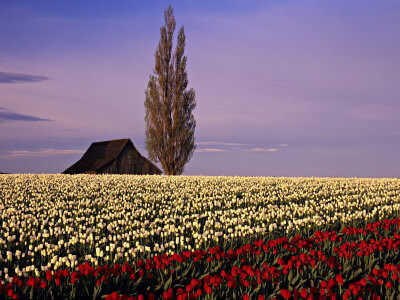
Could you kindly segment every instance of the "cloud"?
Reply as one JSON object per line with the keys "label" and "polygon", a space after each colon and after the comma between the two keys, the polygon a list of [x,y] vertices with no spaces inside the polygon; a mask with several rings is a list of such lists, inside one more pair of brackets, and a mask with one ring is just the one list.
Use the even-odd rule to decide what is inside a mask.
{"label": "cloud", "polygon": [[275,148],[262,148],[256,147],[258,148],[245,149],[242,151],[251,152],[276,152],[279,150]]}
{"label": "cloud", "polygon": [[244,146],[248,144],[246,144],[230,142],[225,142],[209,141],[205,141],[203,142],[198,142],[195,144],[200,145],[213,145],[230,146]]}
{"label": "cloud", "polygon": [[74,128],[64,128],[59,130],[65,132],[70,133],[74,133],[80,131],[80,129]]}
{"label": "cloud", "polygon": [[195,152],[228,152],[227,150],[215,148],[207,148],[203,149],[196,149]]}
{"label": "cloud", "polygon": [[274,79],[270,81],[270,86],[273,87],[288,87],[289,85],[292,81],[293,80],[283,79]]}
{"label": "cloud", "polygon": [[66,150],[58,149],[46,148],[48,149],[30,150],[15,150],[7,151],[7,154],[2,156],[4,158],[10,158],[29,157],[41,157],[52,156],[67,155],[78,154],[82,154],[86,151],[80,150]]}
{"label": "cloud", "polygon": [[27,115],[11,112],[5,109],[0,107],[0,123],[7,121],[27,121],[31,122],[44,121],[51,121],[53,120],[41,118],[29,115]]}
{"label": "cloud", "polygon": [[9,83],[28,82],[38,82],[43,81],[49,79],[48,77],[35,75],[26,74],[20,73],[0,72],[0,83]]}
{"label": "cloud", "polygon": [[[205,145],[218,146],[222,146],[223,149],[219,148],[210,148],[198,149],[194,151],[197,152],[227,152],[234,151],[255,152],[275,152],[279,150],[276,148],[266,148],[256,147],[245,149],[243,146],[251,147],[251,145],[242,143],[230,142],[205,141],[201,142],[198,142],[197,145]],[[279,147],[286,147],[289,145],[287,144],[280,144]],[[226,150],[225,147],[230,147]]]}

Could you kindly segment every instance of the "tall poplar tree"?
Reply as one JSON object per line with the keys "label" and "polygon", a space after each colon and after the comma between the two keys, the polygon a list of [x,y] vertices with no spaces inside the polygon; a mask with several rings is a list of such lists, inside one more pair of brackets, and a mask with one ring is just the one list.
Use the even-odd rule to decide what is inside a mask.
{"label": "tall poplar tree", "polygon": [[192,89],[187,90],[188,80],[186,69],[187,58],[184,54],[185,40],[184,27],[182,26],[178,32],[176,48],[172,53],[173,41],[173,36],[176,24],[172,9],[170,5],[164,12],[165,25],[159,29],[161,35],[157,49],[155,53],[155,65],[153,73],[150,77],[147,88],[145,92],[145,104],[146,139],[145,144],[150,159],[156,162],[160,162],[165,174],[170,175],[177,175],[182,174],[185,165],[190,159],[196,147],[194,141],[194,134],[196,123],[192,112],[196,105],[195,95],[195,91]]}

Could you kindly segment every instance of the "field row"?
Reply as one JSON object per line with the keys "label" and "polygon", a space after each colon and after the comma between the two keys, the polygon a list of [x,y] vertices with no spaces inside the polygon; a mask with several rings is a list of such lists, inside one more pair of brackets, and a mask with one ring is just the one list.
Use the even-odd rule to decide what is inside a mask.
{"label": "field row", "polygon": [[5,282],[11,281],[14,275],[25,278],[42,276],[48,270],[54,271],[66,268],[71,271],[77,270],[78,265],[88,262],[95,267],[106,264],[113,265],[147,258],[162,254],[179,253],[218,246],[224,251],[228,249],[237,249],[257,239],[273,239],[278,237],[309,236],[316,231],[334,230],[338,232],[345,226],[365,226],[369,222],[398,217],[400,213],[400,179],[272,178],[234,177],[137,176],[109,175],[100,176],[80,175],[0,175],[0,220],[2,224],[0,232],[0,278]]}
{"label": "field row", "polygon": [[125,299],[196,299],[200,298],[213,299],[356,299],[360,297],[371,299],[394,299],[395,295],[400,293],[400,218],[369,223],[365,228],[346,227],[340,232],[330,231],[322,232],[318,231],[308,238],[297,236],[291,238],[283,237],[273,240],[257,240],[241,247],[224,252],[218,246],[207,250],[186,251],[182,253],[157,255],[146,260],[141,259],[128,263],[93,267],[89,262],[78,265],[76,272],[65,269],[54,271],[49,270],[41,277],[30,276],[29,279],[16,276],[7,284],[0,284],[0,293],[14,299],[27,297],[45,299],[97,299],[104,298],[108,300]]}

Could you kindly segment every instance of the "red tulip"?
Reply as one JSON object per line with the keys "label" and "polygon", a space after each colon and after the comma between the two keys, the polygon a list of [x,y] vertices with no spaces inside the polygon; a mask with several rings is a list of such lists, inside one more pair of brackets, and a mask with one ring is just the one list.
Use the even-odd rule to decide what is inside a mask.
{"label": "red tulip", "polygon": [[281,289],[281,296],[285,299],[289,299],[291,296],[291,294],[289,290],[285,289]]}
{"label": "red tulip", "polygon": [[111,296],[112,300],[117,300],[118,298],[118,293],[116,292],[112,292]]}
{"label": "red tulip", "polygon": [[363,278],[360,280],[360,284],[363,286],[366,286],[367,284],[367,282],[365,278]]}
{"label": "red tulip", "polygon": [[305,299],[306,297],[307,299],[308,292],[306,288],[303,288],[300,293],[301,297]]}
{"label": "red tulip", "polygon": [[201,289],[199,288],[198,288],[196,293],[197,297],[200,297],[202,293]]}
{"label": "red tulip", "polygon": [[168,293],[169,292],[165,291],[163,293],[163,298],[165,299],[169,299]]}
{"label": "red tulip", "polygon": [[52,278],[52,274],[51,270],[47,270],[46,273],[46,280],[50,281]]}
{"label": "red tulip", "polygon": [[337,283],[341,286],[343,285],[343,279],[341,275],[342,274],[336,274],[336,277],[335,278]]}

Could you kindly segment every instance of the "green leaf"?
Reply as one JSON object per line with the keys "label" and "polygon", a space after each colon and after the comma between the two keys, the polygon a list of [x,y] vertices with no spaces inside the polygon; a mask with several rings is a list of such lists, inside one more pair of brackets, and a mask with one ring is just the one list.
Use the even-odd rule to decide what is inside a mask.
{"label": "green leaf", "polygon": [[250,294],[251,295],[249,295],[251,299],[256,298],[251,296],[254,296],[257,292],[258,294],[259,289],[260,291],[261,285],[259,285],[254,289],[253,290]]}
{"label": "green leaf", "polygon": [[366,272],[369,273],[371,273],[373,268],[374,268],[375,264],[379,261],[378,260],[377,258],[373,258],[368,265],[367,269],[366,267]]}
{"label": "green leaf", "polygon": [[[353,265],[349,263],[344,266],[342,274],[344,275],[348,274],[351,270],[353,266],[351,266]],[[345,277],[347,277],[346,275]]]}
{"label": "green leaf", "polygon": [[298,291],[300,288],[305,286],[305,283],[308,281],[305,279],[301,279],[297,284],[295,287]]}
{"label": "green leaf", "polygon": [[182,273],[177,279],[184,279],[192,268],[190,267],[189,267],[184,271]]}
{"label": "green leaf", "polygon": [[[398,289],[399,292],[397,292],[396,300],[400,300],[400,286],[399,284]],[[396,294],[396,293],[395,292],[395,294]]]}
{"label": "green leaf", "polygon": [[277,286],[276,284],[274,291],[274,294],[280,292],[281,288],[281,284],[279,281]]}
{"label": "green leaf", "polygon": [[357,271],[353,272],[351,275],[348,280],[351,281],[355,279],[362,273],[363,273],[363,270],[360,268],[358,268]]}
{"label": "green leaf", "polygon": [[90,294],[90,292],[89,291],[85,280],[83,280],[84,286],[87,294],[85,295],[89,296]]}
{"label": "green leaf", "polygon": [[101,285],[99,286],[95,285],[93,294],[93,298],[91,299],[96,299],[99,294],[101,290]]}
{"label": "green leaf", "polygon": [[204,274],[197,279],[202,280],[208,275],[209,275],[209,273],[206,273]]}
{"label": "green leaf", "polygon": [[138,286],[141,282],[143,278],[144,277],[140,277],[139,279],[134,282],[133,286],[134,288],[138,287]]}
{"label": "green leaf", "polygon": [[159,280],[163,285],[165,280],[164,274],[164,271],[160,269],[158,273],[160,277],[160,280]]}
{"label": "green leaf", "polygon": [[174,290],[178,288],[185,288],[185,285],[178,283],[172,286],[174,287],[172,287]]}
{"label": "green leaf", "polygon": [[75,299],[76,295],[76,289],[73,285],[70,297],[71,299]]}
{"label": "green leaf", "polygon": [[291,283],[293,276],[293,270],[290,270],[288,276],[288,282]]}
{"label": "green leaf", "polygon": [[171,274],[171,277],[165,282],[164,287],[164,291],[168,290],[171,286],[172,284],[172,280],[173,276]]}
{"label": "green leaf", "polygon": [[54,297],[53,293],[53,289],[54,288],[50,287],[49,291],[48,291],[50,295],[51,299],[56,299],[56,297]]}
{"label": "green leaf", "polygon": [[272,294],[269,295],[270,299],[272,299],[278,296],[279,294],[280,296],[280,291],[281,289],[280,284],[279,282],[277,286],[275,286],[275,288]]}
{"label": "green leaf", "polygon": [[22,292],[22,294],[27,294],[29,287],[27,284],[23,289]]}
{"label": "green leaf", "polygon": [[395,299],[395,294],[393,290],[388,290],[388,289],[386,290],[390,293],[386,293],[386,299],[393,300]]}
{"label": "green leaf", "polygon": [[293,278],[294,279],[289,281],[290,285],[295,286],[300,278],[300,276],[298,272],[296,272],[296,276]]}

